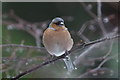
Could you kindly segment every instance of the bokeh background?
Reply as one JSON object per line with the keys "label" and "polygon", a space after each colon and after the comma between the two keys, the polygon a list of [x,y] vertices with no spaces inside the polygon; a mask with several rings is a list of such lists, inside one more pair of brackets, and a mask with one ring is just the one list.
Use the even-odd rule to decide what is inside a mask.
{"label": "bokeh background", "polygon": [[[118,13],[120,9],[118,9],[118,3],[99,3],[103,5],[100,8],[102,12],[102,21],[103,25],[101,26],[105,29],[102,30],[100,26],[99,21],[97,23],[97,18],[99,14],[98,11],[98,3],[94,2],[89,3],[69,2],[59,2],[61,3],[53,2],[18,2],[3,2],[2,5],[2,19],[3,23],[2,28],[2,43],[3,45],[8,44],[13,44],[24,45],[33,46],[44,47],[41,40],[42,38],[42,34],[44,31],[48,26],[51,20],[56,17],[61,17],[65,20],[65,24],[66,26],[69,30],[74,40],[74,46],[73,48],[85,42],[89,42],[105,37],[110,37],[114,36],[118,34]],[[93,77],[100,78],[117,78],[118,76],[118,40],[116,39],[108,40],[97,44],[88,46],[83,49],[77,49],[71,53],[71,57],[77,68],[77,70],[76,70],[71,73],[67,72],[68,71],[64,68],[65,66],[62,60],[57,60],[59,61],[47,65],[23,77],[24,78],[67,78],[90,77],[95,78]],[[43,49],[43,51],[37,49],[11,46],[4,46],[2,50],[2,70],[1,70],[3,79],[4,78],[9,78],[14,77],[18,74],[25,71],[30,68],[45,61],[50,55]],[[109,58],[113,56],[115,56],[103,64],[101,68],[95,71],[91,72],[90,71],[94,69],[101,64],[104,60]],[[105,59],[101,59],[104,57],[105,55]],[[93,15],[90,14],[92,13]],[[84,54],[86,55],[81,55]]]}

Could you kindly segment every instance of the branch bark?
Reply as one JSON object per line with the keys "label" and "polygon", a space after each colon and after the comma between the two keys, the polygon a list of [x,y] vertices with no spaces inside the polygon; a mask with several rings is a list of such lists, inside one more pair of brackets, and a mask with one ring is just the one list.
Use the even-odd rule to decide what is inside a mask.
{"label": "branch bark", "polygon": [[[25,72],[19,74],[14,78],[10,79],[12,80],[16,80],[24,76],[29,73],[34,71],[46,65],[54,62],[65,57],[66,55],[70,55],[66,53],[61,56],[57,57],[56,57],[50,60],[48,60],[38,65],[37,65],[34,67],[25,71]],[[97,40],[92,42],[86,43],[82,45],[79,46],[85,46],[82,48],[84,48],[90,45],[98,43],[103,41],[108,40],[114,39],[120,37],[120,35],[116,35],[118,36],[114,36],[110,38],[105,38]],[[32,46],[19,45],[13,44],[6,44],[4,45],[0,45],[1,48],[1,46],[4,47],[17,47],[30,48],[38,49],[42,50],[43,48]],[[75,50],[70,50],[73,51]]]}

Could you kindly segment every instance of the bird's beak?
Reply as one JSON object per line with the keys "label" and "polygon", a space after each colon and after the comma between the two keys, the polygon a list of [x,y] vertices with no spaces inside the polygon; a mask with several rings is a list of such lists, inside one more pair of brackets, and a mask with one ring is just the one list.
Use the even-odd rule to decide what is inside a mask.
{"label": "bird's beak", "polygon": [[64,25],[64,22],[60,22],[60,25]]}

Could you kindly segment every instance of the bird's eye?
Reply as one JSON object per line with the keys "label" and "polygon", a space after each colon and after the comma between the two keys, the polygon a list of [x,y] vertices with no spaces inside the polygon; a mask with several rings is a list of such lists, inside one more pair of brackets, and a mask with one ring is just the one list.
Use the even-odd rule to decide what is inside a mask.
{"label": "bird's eye", "polygon": [[64,23],[65,22],[60,22],[60,25],[63,25]]}
{"label": "bird's eye", "polygon": [[56,23],[55,24],[59,26],[63,26],[64,24],[65,23],[61,21]]}

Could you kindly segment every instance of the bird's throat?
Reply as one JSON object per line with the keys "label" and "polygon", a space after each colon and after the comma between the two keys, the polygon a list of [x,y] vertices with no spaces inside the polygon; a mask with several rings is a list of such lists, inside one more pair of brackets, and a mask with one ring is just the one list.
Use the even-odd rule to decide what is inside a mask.
{"label": "bird's throat", "polygon": [[54,24],[51,24],[50,27],[50,29],[57,31],[63,30],[67,29],[65,28],[67,27],[63,26],[60,27]]}

